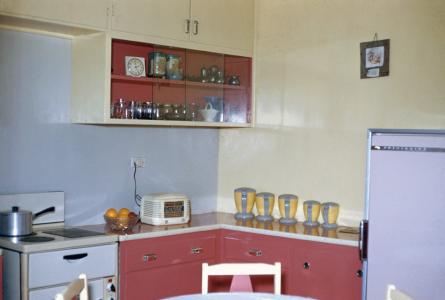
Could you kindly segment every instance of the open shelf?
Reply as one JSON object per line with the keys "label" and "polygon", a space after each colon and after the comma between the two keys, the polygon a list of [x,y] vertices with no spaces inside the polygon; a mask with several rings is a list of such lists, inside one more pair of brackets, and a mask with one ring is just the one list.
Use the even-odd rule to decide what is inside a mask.
{"label": "open shelf", "polygon": [[112,81],[116,82],[137,83],[141,84],[147,83],[145,84],[150,84],[173,85],[183,86],[185,85],[198,87],[212,89],[222,89],[220,88],[231,90],[246,90],[245,86],[232,85],[224,84],[204,83],[192,81],[176,80],[172,80],[160,78],[142,77],[133,77],[125,75],[120,75],[112,74],[111,77]]}

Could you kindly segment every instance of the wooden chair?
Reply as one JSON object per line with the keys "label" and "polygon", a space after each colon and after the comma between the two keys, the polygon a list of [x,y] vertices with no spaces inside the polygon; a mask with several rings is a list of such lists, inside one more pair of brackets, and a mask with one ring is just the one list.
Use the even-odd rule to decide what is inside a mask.
{"label": "wooden chair", "polygon": [[[78,279],[72,281],[69,285],[62,293],[58,293],[55,298],[55,300],[72,300],[73,298],[81,300],[88,300],[88,289],[87,278],[85,274],[80,274]],[[74,298],[78,296],[80,298]]]}
{"label": "wooden chair", "polygon": [[389,284],[387,288],[387,295],[386,299],[389,300],[413,300],[413,298],[412,298],[403,292],[399,290],[394,286],[396,285]]}
{"label": "wooden chair", "polygon": [[236,292],[242,291],[251,292],[253,291],[249,275],[274,275],[274,294],[278,295],[281,294],[281,263],[275,263],[274,265],[261,263],[226,263],[209,266],[207,263],[203,263],[202,268],[202,294],[208,294],[208,282],[209,276],[214,276],[233,275],[233,277],[230,292],[238,291]]}

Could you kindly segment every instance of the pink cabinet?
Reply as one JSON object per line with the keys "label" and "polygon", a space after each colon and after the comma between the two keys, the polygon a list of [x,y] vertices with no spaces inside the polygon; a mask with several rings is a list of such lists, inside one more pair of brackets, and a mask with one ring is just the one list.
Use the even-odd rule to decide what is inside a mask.
{"label": "pink cabinet", "polygon": [[212,230],[203,232],[129,241],[122,242],[119,249],[120,283],[120,299],[124,300],[137,299],[158,299],[175,295],[195,293],[201,293],[201,270],[203,262],[216,263],[216,254],[217,232]]}
{"label": "pink cabinet", "polygon": [[[318,299],[332,299],[351,300],[360,299],[361,291],[361,278],[356,275],[361,269],[361,264],[358,258],[358,251],[356,247],[293,239],[229,230],[215,230],[122,242],[119,249],[120,282],[120,300],[141,299],[159,299],[176,295],[201,293],[201,271],[203,261],[212,264],[226,262],[256,262],[269,263],[282,262],[282,293],[310,297]],[[255,292],[273,292],[273,278],[266,276],[252,276],[252,284]],[[232,277],[219,277],[209,278],[209,292],[228,291]]]}
{"label": "pink cabinet", "polygon": [[325,299],[336,300],[352,300],[361,299],[361,289],[362,285],[361,270],[362,266],[358,256],[358,251],[356,247],[346,246],[315,242],[298,240],[291,241],[292,249],[292,260],[291,265],[292,273],[291,284],[288,290],[290,294],[315,298],[321,300]]}
{"label": "pink cabinet", "polygon": [[[290,281],[290,250],[291,245],[289,239],[258,234],[234,231],[223,230],[222,233],[223,246],[222,250],[223,262],[254,262],[271,263],[280,262],[282,265],[282,293],[287,294]],[[253,288],[255,292],[273,292],[273,281],[272,276],[252,276],[252,282]],[[227,282],[227,286],[231,285]]]}

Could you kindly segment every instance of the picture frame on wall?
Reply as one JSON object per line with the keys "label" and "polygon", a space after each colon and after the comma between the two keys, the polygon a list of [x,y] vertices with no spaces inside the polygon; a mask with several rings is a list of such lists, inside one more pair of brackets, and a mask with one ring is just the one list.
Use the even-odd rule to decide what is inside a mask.
{"label": "picture frame on wall", "polygon": [[361,79],[382,77],[389,75],[389,57],[390,42],[389,38],[384,40],[375,40],[373,41],[360,43],[361,74]]}

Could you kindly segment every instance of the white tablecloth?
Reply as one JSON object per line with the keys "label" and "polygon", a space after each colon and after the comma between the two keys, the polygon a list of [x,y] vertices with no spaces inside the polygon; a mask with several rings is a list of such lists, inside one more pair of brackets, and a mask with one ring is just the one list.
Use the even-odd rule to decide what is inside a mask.
{"label": "white tablecloth", "polygon": [[201,294],[183,295],[164,299],[166,300],[226,300],[224,299],[231,300],[229,299],[238,300],[297,300],[309,300],[312,298],[307,298],[295,296],[285,295],[277,295],[265,293],[210,293],[205,295]]}

